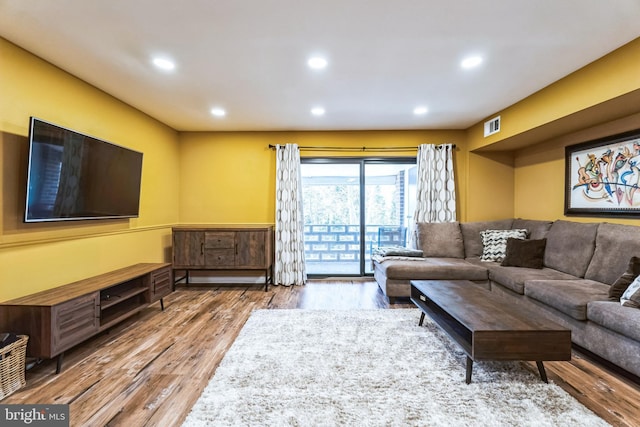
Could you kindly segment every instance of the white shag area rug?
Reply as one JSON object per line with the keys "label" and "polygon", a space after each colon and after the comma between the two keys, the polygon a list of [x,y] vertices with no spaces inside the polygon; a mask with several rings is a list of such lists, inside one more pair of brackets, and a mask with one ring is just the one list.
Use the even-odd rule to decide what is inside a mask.
{"label": "white shag area rug", "polygon": [[471,384],[465,384],[465,354],[427,316],[423,327],[418,326],[420,311],[416,309],[352,311],[304,310],[258,310],[253,312],[185,421],[184,426],[516,426],[607,426],[605,422],[556,385],[543,383],[535,367],[519,362],[475,362]]}

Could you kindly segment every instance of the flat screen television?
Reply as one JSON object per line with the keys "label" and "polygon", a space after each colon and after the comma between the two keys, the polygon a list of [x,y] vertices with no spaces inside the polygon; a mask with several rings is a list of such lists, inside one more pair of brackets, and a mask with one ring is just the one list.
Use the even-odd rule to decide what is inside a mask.
{"label": "flat screen television", "polygon": [[28,167],[25,218],[25,222],[34,222],[124,218],[137,217],[139,213],[139,204],[143,153],[129,149],[32,117],[30,121]]}

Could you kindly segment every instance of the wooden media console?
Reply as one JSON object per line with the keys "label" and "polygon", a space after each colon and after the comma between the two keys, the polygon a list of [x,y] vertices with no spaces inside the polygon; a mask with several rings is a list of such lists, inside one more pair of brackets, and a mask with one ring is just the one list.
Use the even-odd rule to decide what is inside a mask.
{"label": "wooden media console", "polygon": [[93,277],[8,301],[0,303],[0,331],[9,331],[29,336],[27,355],[39,359],[50,359],[58,356],[56,373],[60,372],[64,351],[105,330],[137,313],[156,301],[160,301],[163,310],[163,297],[173,292],[172,268],[170,263],[141,263]]}

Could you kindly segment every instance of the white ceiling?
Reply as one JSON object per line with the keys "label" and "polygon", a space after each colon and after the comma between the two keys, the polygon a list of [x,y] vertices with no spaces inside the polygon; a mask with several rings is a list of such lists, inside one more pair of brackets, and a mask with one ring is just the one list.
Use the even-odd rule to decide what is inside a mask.
{"label": "white ceiling", "polygon": [[[0,32],[1,36],[178,130],[275,130],[464,129],[640,36],[640,0],[303,0],[0,0]],[[151,65],[153,55],[166,55],[178,64],[174,72],[160,72]],[[330,65],[321,72],[309,70],[305,63],[312,54],[324,54]],[[484,56],[484,63],[475,70],[462,70],[458,63],[470,53]],[[213,118],[209,110],[216,105],[226,109],[227,117]],[[419,117],[411,114],[416,105],[427,105],[430,113]],[[327,111],[321,118],[310,115],[310,108],[321,104]]]}

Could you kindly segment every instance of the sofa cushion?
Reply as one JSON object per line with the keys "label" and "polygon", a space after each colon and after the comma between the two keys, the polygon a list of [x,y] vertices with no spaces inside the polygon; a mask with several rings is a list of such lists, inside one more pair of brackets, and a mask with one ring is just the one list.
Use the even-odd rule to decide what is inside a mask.
{"label": "sofa cushion", "polygon": [[483,243],[483,250],[481,258],[481,261],[494,261],[499,262],[504,259],[506,251],[506,243],[508,238],[522,239],[526,239],[528,231],[524,229],[512,229],[510,230],[485,230],[480,232]]}
{"label": "sofa cushion", "polygon": [[503,266],[509,266],[530,268],[541,269],[543,266],[544,254],[546,243],[546,239],[528,240],[524,240],[512,238],[507,239],[505,256],[501,264]]}
{"label": "sofa cushion", "polygon": [[592,301],[598,301],[607,300],[608,294],[608,285],[585,279],[577,280],[529,280],[524,283],[524,294],[528,297],[538,301],[556,309],[561,312],[577,320],[587,320],[587,304]]}
{"label": "sofa cushion", "polygon": [[470,263],[462,259],[454,258],[426,258],[414,261],[406,260],[397,260],[387,259],[375,264],[376,268],[383,273],[389,279],[422,280],[432,279],[437,280],[487,280],[488,276],[487,269],[481,266]]}
{"label": "sofa cushion", "polygon": [[472,222],[461,223],[460,226],[464,241],[465,258],[480,258],[483,251],[483,244],[480,232],[485,230],[492,229],[499,230],[510,229],[514,219],[503,219],[505,220]]}
{"label": "sofa cushion", "polygon": [[529,232],[528,238],[535,240],[545,238],[548,231],[553,223],[552,221],[538,220],[527,220],[518,218],[514,220],[511,228],[516,229],[527,229]]}
{"label": "sofa cushion", "polygon": [[632,256],[640,256],[640,227],[628,225],[602,223],[598,225],[595,246],[595,250],[585,275],[585,278],[602,282],[602,283],[613,284],[625,271],[628,265],[629,258]]}
{"label": "sofa cushion", "polygon": [[[594,251],[598,223],[582,223],[560,220],[554,222],[546,236],[547,240],[544,261],[545,266],[567,273],[580,278],[584,277],[586,271]],[[619,275],[624,269],[617,274]]]}
{"label": "sofa cushion", "polygon": [[418,249],[422,250],[425,257],[463,258],[464,258],[464,251],[463,240],[459,222],[430,223],[417,223],[418,241]]}
{"label": "sofa cushion", "polygon": [[626,270],[613,284],[609,289],[608,296],[609,296],[609,300],[619,302],[621,297],[626,290],[629,286],[640,273],[640,257],[633,256],[630,260]]}
{"label": "sofa cushion", "polygon": [[493,282],[495,282],[512,291],[522,295],[524,294],[524,283],[530,280],[576,280],[574,276],[548,268],[538,269],[515,267],[506,267],[496,263],[487,263],[487,267],[489,271],[489,279]]}
{"label": "sofa cushion", "polygon": [[587,303],[587,319],[591,321],[630,338],[640,341],[640,328],[637,327],[640,325],[640,310],[621,306],[619,302],[601,301],[595,301]]}

